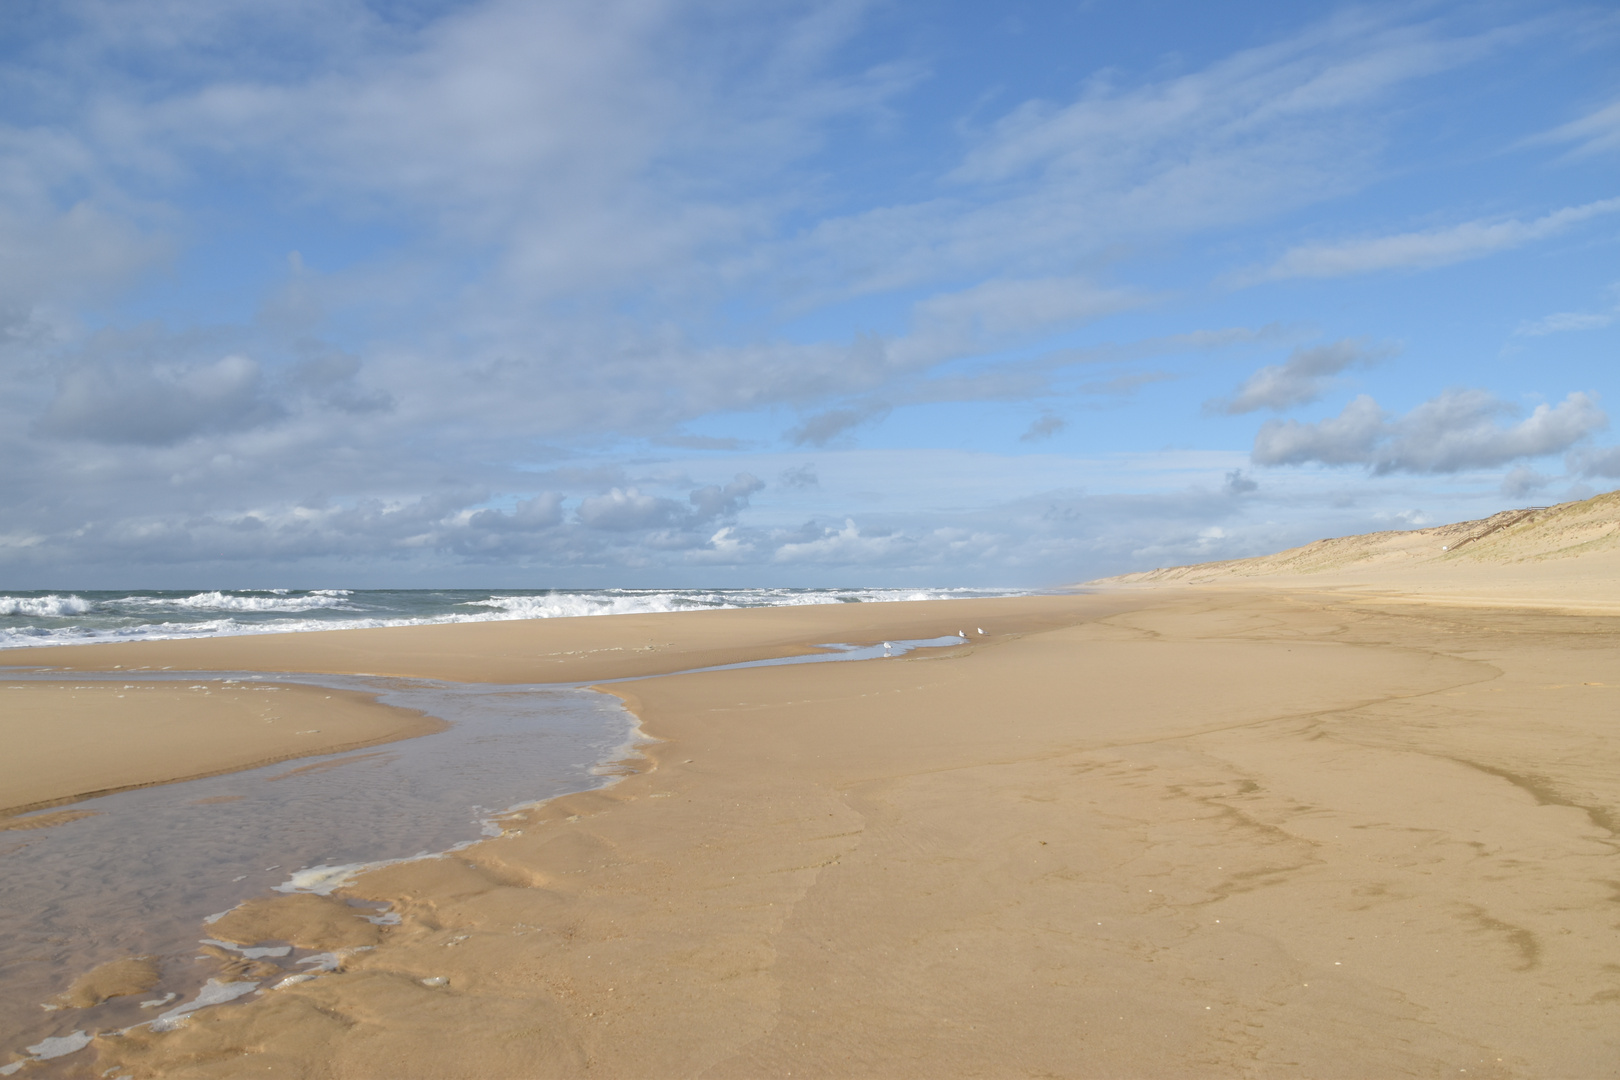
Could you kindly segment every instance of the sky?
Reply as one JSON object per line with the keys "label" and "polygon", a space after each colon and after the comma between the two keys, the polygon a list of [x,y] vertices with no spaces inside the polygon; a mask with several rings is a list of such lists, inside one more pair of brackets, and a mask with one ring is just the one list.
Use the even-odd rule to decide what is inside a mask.
{"label": "sky", "polygon": [[778,0],[55,0],[13,0],[0,24],[0,588],[931,586],[1047,587],[1138,569],[1260,554],[1325,536],[1418,527],[1580,498],[1620,483],[1620,65],[1620,9],[1554,0],[1345,5],[1175,0]]}

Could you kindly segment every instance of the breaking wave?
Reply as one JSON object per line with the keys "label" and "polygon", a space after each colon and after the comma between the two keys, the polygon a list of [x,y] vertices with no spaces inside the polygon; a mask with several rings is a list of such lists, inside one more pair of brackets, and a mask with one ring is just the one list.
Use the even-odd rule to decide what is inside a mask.
{"label": "breaking wave", "polygon": [[275,595],[237,595],[220,591],[205,592],[181,598],[134,597],[120,603],[125,607],[140,604],[156,607],[170,607],[212,611],[241,612],[280,612],[293,613],[324,609],[354,609],[345,600],[351,594],[351,590],[315,590],[303,595],[287,595],[288,590],[274,590]]}
{"label": "breaking wave", "polygon": [[87,614],[93,609],[93,603],[75,595],[60,596],[55,594],[37,597],[0,596],[0,616],[25,616],[53,618]]}
{"label": "breaking wave", "polygon": [[530,590],[243,590],[56,593],[0,597],[0,649],[24,647],[471,622],[481,622],[754,607],[909,601],[1016,595],[1023,590],[995,589],[857,589]]}

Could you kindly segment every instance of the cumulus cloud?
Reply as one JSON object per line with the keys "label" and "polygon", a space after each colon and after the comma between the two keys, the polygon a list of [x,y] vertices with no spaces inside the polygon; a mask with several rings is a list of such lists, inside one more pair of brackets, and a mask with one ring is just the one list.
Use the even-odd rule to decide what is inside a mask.
{"label": "cumulus cloud", "polygon": [[1231,496],[1239,496],[1255,492],[1259,489],[1259,484],[1247,475],[1240,469],[1234,469],[1227,472],[1222,488],[1223,492]]}
{"label": "cumulus cloud", "polygon": [[548,492],[532,498],[518,501],[510,512],[493,509],[479,510],[468,517],[467,524],[470,529],[497,532],[529,532],[551,528],[561,524],[563,518],[562,511],[563,497],[560,493]]}
{"label": "cumulus cloud", "polygon": [[615,488],[604,494],[587,498],[582,501],[577,511],[580,522],[591,528],[619,531],[641,530],[663,527],[679,519],[685,508],[673,500],[641,493],[636,487],[626,489]]}
{"label": "cumulus cloud", "polygon": [[1620,478],[1620,445],[1609,447],[1581,448],[1570,454],[1567,464],[1571,471],[1583,476],[1592,477]]}
{"label": "cumulus cloud", "polygon": [[1516,460],[1563,452],[1607,425],[1607,418],[1592,395],[1575,391],[1554,407],[1543,403],[1519,423],[1503,426],[1498,419],[1517,410],[1483,390],[1452,390],[1418,406],[1403,416],[1390,416],[1367,394],[1353,399],[1338,416],[1314,423],[1271,420],[1258,431],[1251,456],[1258,465],[1287,465],[1314,462],[1330,465],[1363,464],[1374,472],[1449,473],[1466,469],[1495,467]]}
{"label": "cumulus cloud", "polygon": [[1526,466],[1519,466],[1505,474],[1500,485],[1501,492],[1511,498],[1523,498],[1546,487],[1553,479]]}
{"label": "cumulus cloud", "polygon": [[723,486],[710,485],[692,491],[688,498],[699,518],[706,521],[713,518],[734,515],[748,504],[749,497],[766,487],[763,481],[748,473],[740,473],[730,482]]}
{"label": "cumulus cloud", "polygon": [[1533,220],[1475,221],[1438,229],[1397,234],[1332,244],[1310,245],[1292,248],[1266,270],[1245,280],[1261,280],[1305,277],[1326,278],[1388,270],[1432,268],[1489,255],[1555,236],[1591,219],[1620,211],[1620,197],[1560,209]]}
{"label": "cumulus cloud", "polygon": [[1295,349],[1283,364],[1264,367],[1255,372],[1231,397],[1206,402],[1206,411],[1232,415],[1249,413],[1263,408],[1279,411],[1318,400],[1331,383],[1332,378],[1353,365],[1367,363],[1388,354],[1388,349],[1369,349],[1363,341],[1346,339],[1326,345]]}
{"label": "cumulus cloud", "polygon": [[848,564],[881,563],[902,555],[917,544],[910,536],[890,534],[863,534],[853,519],[846,519],[842,528],[808,525],[800,532],[812,534],[804,539],[796,539],[777,545],[772,560],[778,563],[817,563]]}
{"label": "cumulus cloud", "polygon": [[588,528],[622,532],[657,529],[669,527],[687,529],[702,527],[717,518],[733,517],[748,504],[749,497],[765,487],[764,483],[750,474],[740,473],[724,486],[710,485],[690,491],[687,506],[675,500],[643,493],[637,487],[615,488],[603,494],[584,498],[577,511],[578,520]]}

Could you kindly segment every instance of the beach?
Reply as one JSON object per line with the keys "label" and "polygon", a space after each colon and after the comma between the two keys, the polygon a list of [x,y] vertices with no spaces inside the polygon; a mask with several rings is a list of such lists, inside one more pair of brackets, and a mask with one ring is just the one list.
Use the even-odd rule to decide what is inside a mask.
{"label": "beach", "polygon": [[[86,1053],[38,1064],[143,1076],[1208,1075],[1611,1075],[1619,1068],[1620,950],[1613,944],[1613,830],[1620,789],[1613,747],[1620,664],[1607,618],[1554,612],[1384,603],[1325,592],[1206,587],[920,604],[849,605],[103,646],[48,657],[82,666],[356,667],[480,679],[653,677],[609,686],[638,715],[647,739],[636,771],[607,789],[556,799],[520,814],[503,835],[446,858],[396,865],[362,876],[335,896],[267,897],[208,929],[225,940],[347,950],[339,972],[198,1013],[177,1030],[97,1039]],[[888,660],[659,675],[720,661],[811,651],[817,642],[929,636],[959,628],[969,643]],[[389,903],[401,923],[378,931],[342,898]]]}

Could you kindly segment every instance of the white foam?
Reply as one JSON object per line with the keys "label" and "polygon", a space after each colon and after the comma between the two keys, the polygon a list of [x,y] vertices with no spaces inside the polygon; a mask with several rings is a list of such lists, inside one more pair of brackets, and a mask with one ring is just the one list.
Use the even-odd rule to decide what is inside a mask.
{"label": "white foam", "polygon": [[200,943],[217,947],[235,952],[247,959],[278,958],[284,957],[290,954],[291,946],[261,947],[245,947],[214,939],[200,939]]}
{"label": "white foam", "polygon": [[167,1011],[148,1023],[153,1031],[167,1031],[177,1029],[190,1014],[202,1008],[231,1001],[253,991],[259,984],[255,981],[225,983],[215,979],[209,979],[194,999]]}
{"label": "white foam", "polygon": [[28,597],[0,596],[0,616],[65,617],[88,614],[95,608],[93,603],[75,595],[62,596],[53,594],[45,597]]}
{"label": "white foam", "polygon": [[300,612],[323,609],[353,609],[347,601],[347,591],[322,590],[303,596],[237,596],[218,591],[199,593],[188,597],[171,599],[151,598],[132,598],[122,606],[130,606],[132,600],[138,600],[142,606],[167,607],[195,610],[238,612]]}
{"label": "white foam", "polygon": [[316,973],[306,972],[287,976],[267,988],[272,991],[285,989],[298,984],[314,980],[320,976]]}
{"label": "white foam", "polygon": [[286,893],[309,893],[325,896],[347,884],[360,873],[380,864],[374,863],[356,863],[343,865],[310,867],[294,872],[287,881],[273,887],[274,891]]}
{"label": "white foam", "polygon": [[36,1060],[50,1060],[82,1049],[92,1041],[92,1036],[82,1030],[77,1030],[68,1035],[43,1039],[41,1043],[26,1047],[27,1051],[35,1056]]}

